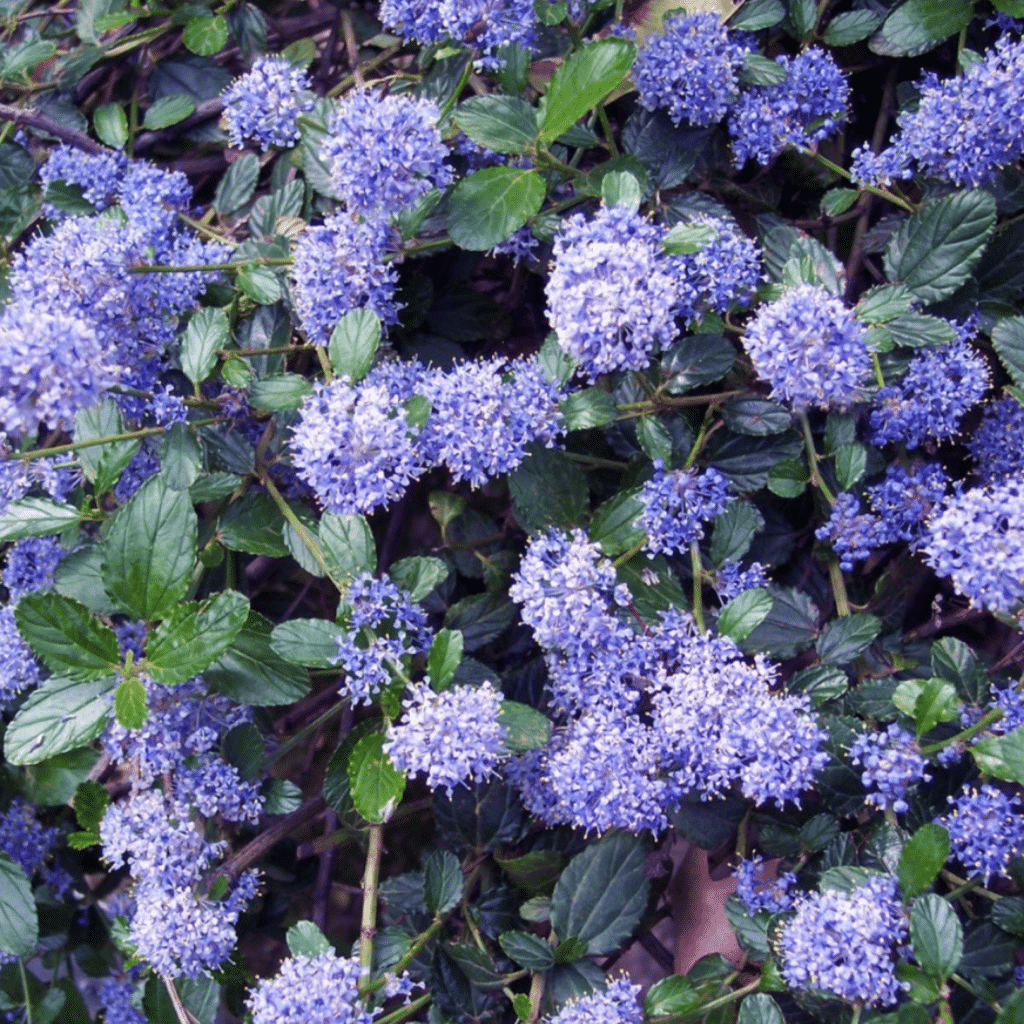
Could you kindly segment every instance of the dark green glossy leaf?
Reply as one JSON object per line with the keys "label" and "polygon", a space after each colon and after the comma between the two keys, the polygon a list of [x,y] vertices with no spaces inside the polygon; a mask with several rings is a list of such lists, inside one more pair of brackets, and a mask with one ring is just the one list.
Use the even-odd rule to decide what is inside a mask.
{"label": "dark green glossy leaf", "polygon": [[479,145],[499,153],[518,154],[526,152],[532,145],[537,133],[537,118],[535,108],[519,97],[496,94],[483,96],[475,96],[462,103],[455,112],[454,121],[471,139]]}
{"label": "dark green glossy leaf", "polygon": [[679,395],[719,380],[727,374],[735,361],[736,351],[730,342],[722,336],[713,334],[698,334],[685,337],[673,345],[662,359],[662,372],[670,378],[665,387],[671,394]]}
{"label": "dark green glossy leaf", "polygon": [[736,1024],[784,1024],[784,1018],[778,1005],[772,997],[765,993],[752,993],[743,999],[738,1012]]}
{"label": "dark green glossy leaf", "polygon": [[449,566],[440,559],[428,556],[412,556],[393,563],[388,569],[388,574],[395,583],[410,594],[411,601],[418,602],[429,596],[450,574]]}
{"label": "dark green glossy leaf", "polygon": [[217,350],[226,347],[229,340],[229,329],[227,313],[223,308],[206,307],[196,312],[190,320],[182,341],[180,357],[182,371],[195,384],[205,381],[209,376],[217,362]]}
{"label": "dark green glossy leaf", "polygon": [[968,0],[907,0],[890,14],[879,30],[869,41],[869,49],[878,54],[892,57],[920,55],[932,49],[944,40],[964,29],[970,21],[973,13],[973,4]]}
{"label": "dark green glossy leaf", "polygon": [[463,875],[458,858],[448,851],[434,850],[424,860],[423,879],[424,899],[427,907],[437,915],[445,915],[457,906],[463,895]]}
{"label": "dark green glossy leaf", "polygon": [[551,734],[551,723],[544,714],[527,705],[509,700],[502,700],[499,720],[505,732],[504,743],[508,750],[514,753],[521,753],[542,747],[546,744]]}
{"label": "dark green glossy leaf", "polygon": [[829,20],[823,35],[823,41],[830,47],[848,46],[867,38],[878,28],[883,16],[870,9],[842,12]]}
{"label": "dark green glossy leaf", "polygon": [[506,240],[540,210],[546,190],[544,179],[537,170],[501,166],[486,168],[463,179],[454,189],[450,197],[447,224],[452,241],[461,248],[473,251],[487,250]]}
{"label": "dark green glossy leaf", "polygon": [[881,628],[881,622],[877,617],[867,614],[856,614],[832,620],[826,624],[816,643],[816,650],[821,661],[826,664],[844,664],[854,659],[868,647],[878,634]]}
{"label": "dark green glossy leaf", "polygon": [[963,954],[963,929],[955,910],[949,903],[937,895],[928,893],[915,900],[910,911],[910,936],[916,960],[925,971],[936,979],[944,980],[955,972]]}
{"label": "dark green glossy leaf", "polygon": [[618,409],[612,396],[599,388],[593,387],[574,392],[562,401],[560,407],[564,420],[566,431],[580,430],[606,426],[614,421],[618,415]]}
{"label": "dark green glossy leaf", "polygon": [[349,760],[348,771],[351,795],[355,808],[363,818],[372,823],[381,823],[388,820],[398,805],[405,790],[405,778],[394,766],[382,749],[385,738],[381,733],[371,733],[358,741],[353,749]]}
{"label": "dark green glossy leaf", "polygon": [[381,321],[372,310],[361,308],[346,313],[338,322],[332,332],[328,348],[331,364],[337,373],[355,383],[362,379],[371,367],[381,338]]}
{"label": "dark green glossy leaf", "polygon": [[193,113],[196,108],[195,100],[190,96],[179,94],[165,96],[153,102],[146,112],[143,123],[145,128],[152,130],[159,130],[169,127],[182,121]]}
{"label": "dark green glossy leaf", "polygon": [[554,527],[569,528],[582,524],[589,510],[589,492],[586,474],[562,452],[534,444],[526,459],[507,479],[516,519],[524,530],[531,533]]}
{"label": "dark green glossy leaf", "polygon": [[462,660],[464,647],[462,633],[443,628],[435,636],[428,654],[428,670],[432,687],[439,692],[445,689],[451,682]]}
{"label": "dark green glossy leaf", "polygon": [[905,899],[915,896],[930,886],[949,857],[950,843],[948,830],[937,824],[927,823],[914,833],[902,848],[897,869],[901,893]]}
{"label": "dark green glossy leaf", "polygon": [[466,652],[476,651],[501,635],[514,620],[517,612],[516,606],[505,598],[495,594],[478,594],[463,599],[449,608],[444,620],[444,627],[461,631],[464,638],[464,648]]}
{"label": "dark green glossy leaf", "polygon": [[0,852],[0,951],[19,957],[25,957],[33,952],[39,940],[38,916],[30,882],[23,867],[11,859],[6,852]]}
{"label": "dark green glossy leaf", "polygon": [[306,397],[312,394],[312,388],[308,381],[299,374],[282,373],[268,376],[256,381],[250,389],[249,404],[256,409],[270,411],[284,411],[298,409]]}
{"label": "dark green glossy leaf", "polygon": [[297,665],[322,668],[335,667],[338,657],[337,640],[345,636],[345,631],[333,622],[319,619],[293,619],[275,626],[270,639],[271,648],[284,660]]}
{"label": "dark green glossy leaf", "polygon": [[527,970],[541,972],[548,971],[554,964],[554,953],[550,944],[542,938],[524,931],[510,931],[502,934],[499,939],[502,950],[518,964]]}
{"label": "dark green glossy leaf", "polygon": [[93,679],[108,675],[120,666],[121,661],[116,634],[94,617],[86,607],[71,599],[52,593],[33,592],[22,597],[15,608],[15,620],[20,634],[52,671],[72,678]]}
{"label": "dark green glossy leaf", "polygon": [[1000,319],[992,330],[992,344],[1003,365],[1016,385],[1024,387],[1024,317],[1015,316]]}
{"label": "dark green glossy leaf", "polygon": [[9,503],[4,511],[0,515],[0,543],[18,540],[30,537],[53,535],[61,532],[69,526],[79,521],[80,513],[75,507],[44,498],[26,497]]}

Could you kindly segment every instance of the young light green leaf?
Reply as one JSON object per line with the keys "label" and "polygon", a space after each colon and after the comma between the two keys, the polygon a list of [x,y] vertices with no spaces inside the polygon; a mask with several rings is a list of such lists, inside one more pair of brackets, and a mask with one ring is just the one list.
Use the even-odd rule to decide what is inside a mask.
{"label": "young light green leaf", "polygon": [[897,872],[901,892],[905,900],[915,896],[930,886],[949,857],[950,839],[948,831],[940,825],[929,822],[920,827],[902,847]]}
{"label": "young light green leaf", "polygon": [[286,934],[286,940],[289,950],[293,956],[303,956],[309,958],[315,958],[333,950],[333,946],[315,923],[308,920],[302,920],[297,922],[289,928]]}
{"label": "young light green leaf", "polygon": [[436,635],[431,645],[428,656],[428,671],[433,689],[439,692],[445,689],[451,682],[462,660],[464,646],[462,633],[456,630],[442,629]]}
{"label": "young light green leaf", "polygon": [[381,320],[371,309],[359,308],[346,313],[338,322],[331,335],[328,351],[332,366],[339,375],[346,377],[353,383],[358,382],[369,371],[381,339]]}
{"label": "young light green leaf", "polygon": [[553,142],[617,87],[630,71],[636,56],[636,47],[629,40],[608,38],[586,45],[569,56],[553,74],[539,108],[539,140],[543,145]]}
{"label": "young light green leaf", "polygon": [[94,128],[98,137],[107,145],[117,149],[123,149],[128,139],[128,121],[123,107],[117,103],[106,103],[97,107],[93,115]]}
{"label": "young light green leaf", "polygon": [[182,40],[187,49],[198,56],[211,56],[223,49],[228,40],[229,31],[226,19],[220,15],[203,15],[190,19],[186,25],[182,36]]}
{"label": "young light green leaf", "polygon": [[178,123],[191,115],[196,109],[195,100],[190,96],[182,94],[173,94],[157,99],[147,110],[144,119],[144,127],[150,130],[160,130]]}
{"label": "young light green leaf", "polygon": [[[102,496],[115,484],[141,446],[141,440],[121,440],[83,448],[78,451],[78,460],[86,476],[93,484],[96,496]],[[75,444],[119,435],[124,429],[121,411],[112,398],[104,398],[97,404],[81,410],[76,414],[74,436]]]}
{"label": "young light green leaf", "polygon": [[717,623],[717,630],[720,635],[726,636],[741,644],[767,616],[772,608],[773,600],[769,592],[761,587],[742,592],[722,608]]}
{"label": "young light green leaf", "polygon": [[137,676],[128,676],[122,680],[115,691],[114,702],[115,714],[120,725],[127,729],[134,730],[139,729],[146,723],[149,714],[146,699],[146,687]]}
{"label": "young light green leaf", "polygon": [[348,773],[353,804],[361,816],[371,823],[383,823],[389,819],[398,805],[404,792],[406,781],[404,775],[397,770],[382,749],[385,738],[382,733],[372,733],[360,739],[352,751],[348,766]]}

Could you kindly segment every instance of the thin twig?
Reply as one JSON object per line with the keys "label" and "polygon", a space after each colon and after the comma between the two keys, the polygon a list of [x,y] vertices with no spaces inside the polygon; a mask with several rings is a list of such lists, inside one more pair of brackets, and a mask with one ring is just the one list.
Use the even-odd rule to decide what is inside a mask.
{"label": "thin twig", "polygon": [[92,139],[82,132],[59,123],[34,108],[19,108],[6,104],[0,103],[0,119],[11,122],[19,126],[32,128],[49,133],[64,142],[92,155],[113,154],[115,151]]}

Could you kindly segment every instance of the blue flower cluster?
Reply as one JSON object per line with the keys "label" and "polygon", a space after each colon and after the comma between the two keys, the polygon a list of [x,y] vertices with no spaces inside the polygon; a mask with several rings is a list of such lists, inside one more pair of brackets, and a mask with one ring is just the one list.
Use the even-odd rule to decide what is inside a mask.
{"label": "blue flower cluster", "polygon": [[501,693],[486,679],[478,686],[458,685],[437,694],[427,680],[411,685],[408,696],[403,700],[403,714],[400,721],[391,727],[384,748],[395,767],[411,778],[422,773],[430,790],[445,788],[450,795],[454,787],[471,780],[482,781],[489,777],[508,753],[504,743],[505,730],[500,721]]}
{"label": "blue flower cluster", "polygon": [[37,591],[47,591],[52,589],[55,569],[67,554],[55,537],[29,538],[17,542],[7,551],[6,562],[2,576],[3,585],[7,589],[10,603],[15,604],[25,594]]}
{"label": "blue flower cluster", "polygon": [[966,341],[957,341],[943,348],[929,348],[914,357],[905,375],[898,384],[879,389],[871,415],[872,440],[877,445],[901,441],[910,449],[920,446],[928,440],[939,441],[956,436],[963,414],[980,401],[991,382],[990,372],[983,356]]}
{"label": "blue flower cluster", "polygon": [[869,1007],[888,1006],[896,1002],[903,989],[895,974],[895,950],[907,941],[907,924],[898,898],[895,878],[878,876],[851,892],[827,891],[813,893],[799,902],[795,915],[783,926],[778,943],[783,979],[795,988],[830,993],[849,1003],[863,1004]]}
{"label": "blue flower cluster", "polygon": [[1024,473],[1024,406],[1013,397],[1007,396],[989,404],[968,443],[968,448],[975,464],[976,472],[982,483],[995,483]]}
{"label": "blue flower cluster", "polygon": [[40,677],[40,665],[33,652],[21,636],[15,621],[13,606],[8,605],[0,608],[0,706],[4,705],[20,692],[38,684]]}
{"label": "blue flower cluster", "polygon": [[860,396],[860,389],[871,370],[871,358],[867,343],[867,331],[842,301],[818,286],[802,285],[785,292],[781,298],[760,308],[745,334],[744,345],[758,375],[773,386],[772,396],[787,402],[798,412],[810,406],[841,409]]}
{"label": "blue flower cluster", "polygon": [[713,468],[700,473],[694,469],[666,472],[660,459],[655,464],[655,476],[643,486],[637,497],[644,509],[635,524],[648,534],[643,548],[649,552],[670,554],[687,552],[691,544],[702,540],[705,525],[723,512],[736,498],[729,493],[727,478]]}
{"label": "blue flower cluster", "polygon": [[761,857],[756,856],[742,860],[735,873],[737,880],[735,893],[743,902],[751,915],[763,910],[774,915],[792,909],[797,896],[791,891],[797,883],[797,876],[791,872],[777,874],[773,871],[769,872]]}
{"label": "blue flower cluster", "polygon": [[354,579],[344,597],[343,605],[339,612],[339,622],[346,628],[346,635],[338,640],[338,654],[336,663],[346,670],[344,691],[353,702],[370,703],[373,695],[393,682],[393,666],[401,668],[407,659],[418,653],[424,653],[430,648],[431,636],[424,611],[412,601],[411,596],[388,579],[377,579],[369,573],[362,573]]}
{"label": "blue flower cluster", "polygon": [[344,212],[325,218],[323,225],[307,227],[296,242],[291,270],[293,308],[303,329],[311,342],[326,346],[339,319],[352,310],[364,308],[374,313],[386,324],[396,323],[399,305],[396,301],[397,269],[387,257],[397,253],[399,241],[396,234],[380,220],[361,221]]}
{"label": "blue flower cluster", "polygon": [[918,744],[913,734],[892,722],[884,732],[869,732],[859,735],[849,749],[851,762],[864,768],[861,778],[864,786],[873,790],[866,795],[867,802],[884,809],[902,813],[909,809],[906,797],[912,787],[922,780],[930,778],[926,771],[926,763],[920,752]]}
{"label": "blue flower cluster", "polygon": [[310,93],[311,83],[307,75],[284,57],[265,55],[258,58],[248,72],[233,81],[222,94],[224,109],[223,117],[231,146],[240,148],[246,140],[256,140],[263,152],[272,146],[283,148],[292,147],[299,139],[298,117],[314,108],[316,98]]}
{"label": "blue flower cluster", "polygon": [[746,48],[732,38],[716,13],[701,11],[689,14],[679,9],[665,16],[663,34],[649,35],[640,48],[632,73],[639,95],[639,104],[648,110],[665,109],[675,125],[685,121],[694,126],[705,126],[718,123],[729,111],[739,95],[738,73],[743,67]]}
{"label": "blue flower cluster", "polygon": [[137,987],[129,978],[116,978],[109,976],[99,980],[96,990],[96,997],[103,1011],[105,1024],[147,1024],[147,1017],[132,1004],[136,997]]}
{"label": "blue flower cluster", "polygon": [[[448,39],[457,44],[467,44],[484,55],[477,62],[477,67],[492,67],[501,65],[500,48],[516,44],[528,47],[533,44],[536,30],[536,16],[532,0],[382,0],[379,15],[383,23],[398,30],[402,35],[428,45]],[[581,5],[575,0],[572,7],[578,12]]]}
{"label": "blue flower cluster", "polygon": [[787,73],[785,80],[777,84],[752,87],[742,94],[728,120],[728,126],[733,142],[733,160],[738,169],[751,157],[765,167],[785,147],[808,149],[835,133],[848,117],[849,87],[844,74],[827,51],[812,46],[793,58],[781,54],[775,60]]}
{"label": "blue flower cluster", "polygon": [[410,207],[434,188],[444,189],[454,179],[453,171],[444,162],[449,153],[436,126],[441,112],[433,102],[403,94],[383,95],[369,91],[355,91],[339,102],[328,123],[328,135],[320,149],[320,157],[330,165],[331,186],[350,212],[371,217],[388,219],[392,214]]}
{"label": "blue flower cluster", "polygon": [[632,984],[627,975],[622,974],[610,982],[605,990],[571,1000],[555,1015],[548,1019],[548,1024],[642,1024],[644,1016],[638,1001],[640,986]]}
{"label": "blue flower cluster", "polygon": [[[84,198],[99,213],[117,201],[117,194],[127,163],[123,154],[112,152],[97,154],[86,154],[67,145],[60,145],[52,151],[49,157],[39,168],[39,179],[45,190],[58,180],[81,189]],[[60,220],[64,215],[51,204],[45,203],[42,211],[49,220]]]}
{"label": "blue flower cluster", "polygon": [[958,593],[968,598],[974,607],[983,607],[999,612],[1009,612],[1024,596],[1024,486],[1015,479],[1000,484],[970,489],[952,496],[941,513],[930,522],[923,547],[928,562],[940,576],[951,578]]}
{"label": "blue flower cluster", "polygon": [[754,562],[744,567],[740,561],[728,560],[718,570],[711,582],[720,600],[724,603],[732,600],[744,591],[764,587],[769,581],[765,566],[758,562]]}
{"label": "blue flower cluster", "polygon": [[38,874],[41,879],[52,887],[58,896],[63,896],[71,886],[72,880],[61,866],[47,863],[54,848],[61,838],[61,831],[58,827],[45,828],[38,820],[33,806],[20,797],[16,797],[5,812],[0,817],[0,850],[22,867],[29,879]]}
{"label": "blue flower cluster", "polygon": [[656,351],[671,342],[678,334],[675,316],[679,301],[678,277],[671,259],[661,250],[665,231],[624,206],[604,207],[588,222],[581,213],[564,220],[554,245],[552,269],[546,287],[548,318],[562,348],[581,364],[581,369],[592,378],[616,370],[645,368]]}
{"label": "blue flower cluster", "polygon": [[[529,444],[539,442],[551,447],[563,429],[559,403],[561,388],[547,380],[537,359],[507,362],[496,360],[458,363],[448,371],[429,370],[417,362],[383,362],[355,387],[340,378],[327,385],[318,384],[303,406],[291,440],[292,462],[299,473],[329,510],[341,514],[369,511],[399,498],[410,484],[431,466],[446,465],[454,478],[478,487],[494,476],[513,471],[527,457]],[[408,415],[408,403],[417,398],[433,410],[426,424]]]}
{"label": "blue flower cluster", "polygon": [[978,877],[987,885],[993,876],[1006,876],[1008,866],[1013,859],[1024,855],[1024,819],[1020,812],[1021,802],[1019,797],[1009,795],[991,785],[985,784],[979,788],[966,789],[956,798],[950,797],[951,810],[936,820],[949,831],[952,853],[963,866],[970,878]]}
{"label": "blue flower cluster", "polygon": [[853,570],[856,562],[868,558],[874,550],[884,543],[884,525],[878,517],[861,511],[861,504],[854,494],[845,492],[837,495],[830,511],[829,520],[815,531],[815,536],[830,545],[839,559],[841,570],[848,572]]}
{"label": "blue flower cluster", "polygon": [[932,72],[926,72],[919,85],[920,99],[916,108],[902,111],[898,117],[899,133],[889,148],[875,156],[865,147],[855,152],[851,170],[856,181],[865,184],[877,184],[911,176],[913,163],[923,174],[958,185],[980,186],[988,182],[996,171],[1018,160],[1024,153],[1024,41],[1004,34],[982,59],[965,68],[961,74],[942,81]]}
{"label": "blue flower cluster", "polygon": [[944,502],[949,484],[949,479],[941,466],[932,463],[912,462],[906,466],[896,463],[889,465],[884,480],[867,488],[868,500],[878,518],[880,543],[893,543],[899,540],[909,542],[912,550],[919,546],[925,523]]}
{"label": "blue flower cluster", "polygon": [[315,957],[300,955],[286,959],[275,977],[260,980],[251,992],[246,1004],[252,1016],[252,1024],[280,1024],[286,1020],[306,1024],[371,1024],[380,1013],[380,1009],[369,1009],[363,1004],[359,990],[361,967],[356,957],[344,958],[329,950]]}

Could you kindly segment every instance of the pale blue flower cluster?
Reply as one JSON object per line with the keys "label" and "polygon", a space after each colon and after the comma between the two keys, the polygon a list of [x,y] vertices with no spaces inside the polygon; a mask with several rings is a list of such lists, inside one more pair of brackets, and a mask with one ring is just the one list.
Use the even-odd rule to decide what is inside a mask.
{"label": "pale blue flower cluster", "polygon": [[694,126],[705,126],[718,123],[729,111],[739,95],[738,73],[743,67],[746,48],[732,38],[717,14],[705,11],[689,14],[679,9],[665,16],[663,33],[648,36],[640,48],[632,73],[639,95],[639,104],[649,110],[664,109],[675,124],[685,121]]}
{"label": "pale blue flower cluster", "polygon": [[21,797],[15,797],[8,808],[0,817],[0,850],[22,867],[29,879],[38,873],[41,879],[52,886],[59,896],[63,896],[71,884],[71,879],[63,869],[56,865],[47,863],[53,849],[63,835],[58,827],[46,828],[37,820],[35,808]]}
{"label": "pale blue flower cluster", "polygon": [[762,856],[757,855],[741,861],[735,873],[737,880],[735,893],[743,902],[749,913],[754,914],[762,910],[772,914],[782,913],[792,908],[797,897],[792,891],[797,882],[797,876],[791,872],[785,872],[774,878],[767,877]]}
{"label": "pale blue flower cluster", "polygon": [[364,1005],[359,992],[361,969],[357,958],[338,957],[331,949],[314,957],[299,955],[285,959],[275,977],[260,980],[250,993],[247,1003],[253,1024],[282,1024],[287,1021],[299,1024],[371,1024],[379,1014],[380,1009],[369,1009]]}
{"label": "pale blue flower cluster", "polygon": [[932,72],[926,72],[919,85],[920,98],[916,108],[904,110],[898,115],[899,133],[890,147],[876,156],[865,147],[855,152],[851,169],[855,180],[863,184],[885,184],[894,179],[911,178],[913,165],[925,175],[958,185],[978,186],[987,183],[998,170],[1017,161],[1024,153],[1024,41],[1004,34],[981,60],[966,67],[962,73],[942,81]]}
{"label": "pale blue flower cluster", "polygon": [[55,569],[67,554],[55,537],[42,538],[29,538],[17,542],[6,552],[6,561],[2,576],[3,585],[7,590],[10,603],[15,604],[26,594],[37,591],[47,591],[52,589]]}
{"label": "pale blue flower cluster", "polygon": [[926,771],[926,761],[921,755],[916,737],[893,722],[882,732],[867,732],[859,735],[849,749],[851,762],[864,768],[861,777],[862,784],[871,790],[866,797],[867,802],[884,809],[902,813],[908,810],[907,795],[917,783],[930,778]]}
{"label": "pale blue flower cluster", "polygon": [[245,140],[255,140],[264,152],[272,146],[282,148],[292,147],[299,139],[299,116],[313,109],[316,98],[310,93],[311,83],[307,74],[284,57],[265,55],[258,58],[248,72],[234,80],[223,93],[224,119],[230,144],[239,149]]}
{"label": "pale blue flower cluster", "polygon": [[393,213],[409,208],[434,188],[444,189],[454,178],[453,170],[444,163],[449,153],[436,126],[441,112],[435,103],[404,94],[386,95],[364,90],[352,92],[339,102],[328,123],[328,135],[320,149],[320,157],[330,165],[331,186],[350,212],[371,217],[389,219]]}
{"label": "pale blue flower cluster", "polygon": [[744,591],[765,587],[769,581],[765,566],[756,561],[746,566],[735,560],[728,560],[720,567],[712,580],[712,585],[722,603],[732,600]]}
{"label": "pale blue flower cluster", "polygon": [[450,796],[453,787],[471,781],[482,781],[489,777],[508,753],[504,744],[505,730],[500,721],[502,695],[487,679],[478,686],[457,685],[438,693],[433,690],[428,679],[411,685],[402,705],[402,718],[391,727],[384,749],[395,766],[410,778],[422,773],[430,790],[444,788]]}
{"label": "pale blue flower cluster", "polygon": [[914,357],[905,375],[898,384],[879,389],[870,421],[875,445],[902,441],[910,450],[929,441],[940,441],[956,436],[963,414],[980,401],[991,382],[990,370],[983,356],[966,341],[957,341],[943,348],[929,348]]}
{"label": "pale blue flower cluster", "polygon": [[907,925],[897,893],[895,878],[878,876],[851,892],[830,890],[814,893],[799,901],[795,915],[782,927],[778,946],[782,978],[794,988],[830,993],[848,1002],[874,1007],[893,1005],[903,990],[895,974],[896,949],[907,941]]}
{"label": "pale blue flower cluster", "polygon": [[868,558],[874,550],[882,544],[883,525],[877,516],[861,512],[861,505],[855,494],[844,492],[837,495],[830,511],[829,520],[815,531],[815,536],[820,540],[828,543],[839,558],[841,570],[848,572],[852,571],[856,562]]}
{"label": "pale blue flower cluster", "polygon": [[[55,181],[62,181],[81,189],[84,198],[99,213],[117,201],[116,196],[127,162],[123,154],[112,152],[96,154],[88,154],[66,145],[61,145],[54,149],[39,169],[39,179],[45,190]],[[44,215],[51,219],[61,219],[64,215],[51,204],[43,204]]]}
{"label": "pale blue flower cluster", "polygon": [[936,821],[949,831],[952,854],[964,867],[969,877],[980,878],[986,886],[994,876],[1007,876],[1010,861],[1024,854],[1024,817],[1020,812],[1020,797],[1010,795],[990,784],[984,784],[979,788],[965,789],[957,798],[949,797],[951,809]]}
{"label": "pale blue flower cluster", "polygon": [[118,979],[110,975],[99,980],[96,990],[96,997],[103,1011],[105,1024],[147,1024],[147,1017],[131,1003],[136,992],[136,985],[128,978]]}
{"label": "pale blue flower cluster", "polygon": [[609,983],[605,990],[571,1000],[555,1015],[549,1018],[547,1024],[642,1024],[644,1017],[642,1008],[639,1003],[640,986],[632,984],[628,976],[622,973]]}
{"label": "pale blue flower cluster", "polygon": [[732,139],[734,164],[740,168],[750,158],[765,166],[786,147],[808,149],[835,133],[848,117],[849,87],[844,74],[827,51],[812,46],[793,58],[782,54],[774,59],[787,72],[785,80],[778,84],[752,87],[742,93],[727,122]]}
{"label": "pale blue flower cluster", "polygon": [[[539,442],[551,447],[563,429],[559,403],[561,389],[548,381],[536,359],[520,359],[508,363],[497,359],[458,363],[449,370],[429,370],[418,362],[383,362],[355,387],[342,378],[315,386],[313,395],[305,400],[291,439],[292,464],[328,509],[342,515],[368,511],[396,500],[429,466],[446,465],[454,479],[479,486],[492,477],[513,471],[527,458],[529,444]],[[428,420],[408,413],[412,400],[420,401],[429,413]]]}
{"label": "pale blue flower cluster", "polygon": [[930,522],[923,547],[928,562],[939,576],[951,578],[955,589],[970,600],[972,605],[1000,612],[1009,612],[1024,596],[1024,488],[1018,480],[1009,480],[1004,483],[970,489],[949,498],[943,511]]}
{"label": "pale blue flower cluster", "polygon": [[785,292],[781,298],[760,308],[745,334],[744,345],[758,375],[773,386],[772,396],[787,402],[798,412],[810,407],[842,409],[860,396],[860,389],[871,370],[871,357],[867,342],[867,331],[840,299],[818,286],[801,285]]}
{"label": "pale blue flower cluster", "polygon": [[998,482],[1024,473],[1024,406],[1010,395],[987,404],[981,420],[967,444],[978,476],[983,483]]}
{"label": "pale blue flower cluster", "polygon": [[[384,25],[394,28],[407,38],[412,38],[427,46],[448,39],[455,43],[468,45],[484,55],[477,63],[479,67],[493,67],[501,64],[500,54],[494,56],[501,47],[517,44],[528,47],[533,44],[536,31],[536,17],[532,0],[382,0],[379,16]],[[574,0],[573,9],[579,11],[581,5]]]}
{"label": "pale blue flower cluster", "polygon": [[415,654],[424,653],[430,648],[431,636],[424,611],[412,601],[410,595],[386,578],[378,579],[369,573],[361,573],[349,586],[339,613],[339,621],[346,629],[345,636],[337,640],[338,652],[336,663],[345,669],[346,675],[343,690],[352,701],[370,703],[373,695],[393,683],[394,666],[400,668]]}
{"label": "pale blue flower cluster", "polygon": [[322,225],[307,227],[297,240],[291,272],[293,306],[302,328],[312,343],[327,345],[335,326],[343,315],[355,309],[369,309],[386,324],[396,324],[399,305],[395,299],[397,271],[393,262],[386,258],[398,252],[399,241],[396,234],[380,220],[363,221],[343,212],[327,217]]}
{"label": "pale blue flower cluster", "polygon": [[648,534],[644,546],[648,552],[670,554],[687,552],[690,545],[702,539],[706,523],[711,522],[735,500],[735,496],[729,493],[728,480],[714,468],[699,473],[696,469],[666,471],[659,459],[655,464],[655,476],[645,483],[637,497],[644,509],[635,524]]}
{"label": "pale blue flower cluster", "polygon": [[13,605],[6,605],[0,609],[0,707],[23,690],[37,685],[40,678],[40,665],[32,650],[21,636],[15,621]]}

